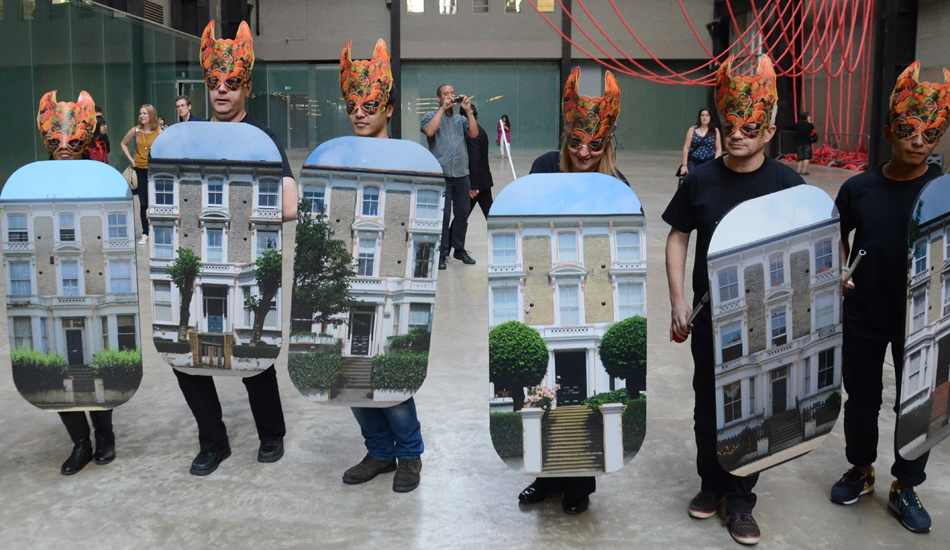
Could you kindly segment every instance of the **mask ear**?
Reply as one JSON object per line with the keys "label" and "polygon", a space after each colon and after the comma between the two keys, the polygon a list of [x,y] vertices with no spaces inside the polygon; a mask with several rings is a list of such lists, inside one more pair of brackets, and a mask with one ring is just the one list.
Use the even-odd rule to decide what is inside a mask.
{"label": "mask ear", "polygon": [[579,72],[581,68],[575,67],[570,74],[565,85],[563,94],[562,105],[570,102],[577,103],[580,98],[578,91]]}
{"label": "mask ear", "polygon": [[95,106],[92,97],[85,91],[82,90],[76,103],[76,113],[75,117],[85,122],[89,134],[91,135],[95,129],[97,122],[95,114]]}
{"label": "mask ear", "polygon": [[717,76],[715,86],[717,90],[721,90],[727,88],[732,81],[731,68],[733,57],[730,55],[720,67]]}
{"label": "mask ear", "polygon": [[39,103],[38,118],[38,123],[42,125],[42,121],[48,117],[51,112],[55,111],[57,105],[56,98],[56,89],[43,95]]}
{"label": "mask ear", "polygon": [[908,66],[898,77],[895,86],[895,91],[912,90],[917,87],[919,74],[919,61],[916,61]]}
{"label": "mask ear", "polygon": [[239,48],[246,50],[245,56],[250,60],[249,66],[245,67],[245,70],[249,72],[252,70],[254,62],[253,43],[253,39],[249,27],[246,22],[242,21],[236,36],[235,41]]}
{"label": "mask ear", "polygon": [[208,24],[203,32],[201,42],[201,50],[204,50],[214,45],[216,41],[215,37],[214,24],[213,20],[208,23]]}
{"label": "mask ear", "polygon": [[384,40],[380,37],[375,47],[372,59],[372,62],[378,66],[389,66],[390,60],[387,46]]}
{"label": "mask ear", "polygon": [[774,81],[776,77],[773,64],[768,55],[764,55],[760,58],[757,70],[757,77],[764,80],[767,79]]}
{"label": "mask ear", "polygon": [[[348,41],[345,46],[341,54],[340,63],[340,78],[341,88],[345,88],[345,80],[346,76],[350,71],[352,66],[351,53],[351,41]],[[347,92],[345,89],[343,89],[344,96]]]}
{"label": "mask ear", "polygon": [[616,101],[619,106],[620,94],[620,88],[615,78],[609,70],[605,73],[605,91],[603,99],[612,102]]}
{"label": "mask ear", "polygon": [[950,85],[950,70],[946,69],[943,69],[944,79],[945,77],[945,83],[946,85]]}

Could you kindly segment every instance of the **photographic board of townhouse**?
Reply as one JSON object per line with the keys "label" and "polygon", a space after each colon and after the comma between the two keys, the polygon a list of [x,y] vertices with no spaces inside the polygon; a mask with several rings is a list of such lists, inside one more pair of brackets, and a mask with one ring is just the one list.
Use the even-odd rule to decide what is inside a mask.
{"label": "photographic board of townhouse", "polygon": [[594,476],[619,470],[637,454],[646,432],[646,295],[647,273],[645,219],[639,199],[623,181],[600,173],[549,173],[524,176],[507,185],[496,197],[488,219],[489,263],[489,424],[492,443],[499,457],[514,470],[537,477]]}
{"label": "photographic board of townhouse", "polygon": [[157,351],[169,365],[189,374],[253,376],[274,365],[281,346],[281,310],[282,162],[279,150],[269,136],[251,124],[208,122],[174,124],[155,139],[149,163],[149,208],[150,230],[149,255],[150,309],[153,315],[152,336]]}
{"label": "photographic board of townhouse", "polygon": [[346,136],[324,142],[308,156],[298,181],[300,199],[296,229],[288,370],[295,387],[311,401],[325,404],[366,407],[389,407],[403,402],[421,387],[426,377],[438,271],[437,264],[443,212],[444,175],[436,158],[420,144],[404,140]]}
{"label": "photographic board of townhouse", "polygon": [[721,219],[711,239],[707,257],[714,344],[719,464],[735,475],[745,476],[781,464],[817,448],[836,423],[841,405],[842,309],[839,250],[840,224],[834,202],[827,193],[813,186],[802,185],[740,203]]}
{"label": "photographic board of townhouse", "polygon": [[143,378],[135,253],[133,203],[130,188],[122,175],[106,163],[88,160],[34,162],[14,172],[3,187],[0,199],[2,210],[5,299],[13,377],[17,389],[26,400],[39,408],[56,412],[112,409],[130,400]]}
{"label": "photographic board of townhouse", "polygon": [[950,435],[950,418],[948,414],[948,389],[950,385],[950,176],[942,176],[928,183],[921,192],[915,204],[908,230],[908,255],[909,261],[906,332],[901,390],[895,436],[898,451],[903,458],[913,461]]}

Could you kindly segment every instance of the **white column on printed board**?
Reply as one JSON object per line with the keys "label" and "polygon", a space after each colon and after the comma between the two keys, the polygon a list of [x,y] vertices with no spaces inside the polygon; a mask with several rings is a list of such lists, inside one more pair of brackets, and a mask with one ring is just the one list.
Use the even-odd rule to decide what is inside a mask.
{"label": "white column on printed board", "polygon": [[524,408],[518,412],[522,416],[524,444],[524,463],[525,473],[535,474],[541,473],[542,463],[541,422],[543,413],[543,409],[533,408]]}
{"label": "white column on printed board", "polygon": [[619,403],[604,404],[600,408],[603,415],[604,435],[605,470],[608,473],[622,469],[624,465],[622,423],[622,414],[627,405]]}

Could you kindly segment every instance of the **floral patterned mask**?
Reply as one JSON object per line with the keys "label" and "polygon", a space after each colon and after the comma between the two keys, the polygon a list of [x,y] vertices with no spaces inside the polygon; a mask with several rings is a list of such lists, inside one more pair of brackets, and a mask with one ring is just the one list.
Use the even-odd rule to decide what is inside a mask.
{"label": "floral patterned mask", "polygon": [[253,50],[253,42],[248,25],[242,21],[236,36],[234,40],[215,39],[214,26],[214,21],[210,21],[204,31],[201,40],[200,61],[207,86],[212,91],[217,89],[221,82],[225,83],[229,90],[234,91],[244,88],[251,89],[251,76],[255,58]]}
{"label": "floral patterned mask", "polygon": [[45,144],[50,151],[54,152],[63,145],[71,152],[75,154],[81,154],[91,142],[96,125],[95,105],[90,95],[82,90],[76,103],[56,101],[56,90],[46,93],[40,100],[37,122]]}
{"label": "floral patterned mask", "polygon": [[942,85],[918,81],[920,62],[916,61],[903,71],[898,78],[890,100],[890,110],[889,125],[894,136],[901,140],[920,135],[926,144],[936,144],[947,129],[950,116],[950,71],[944,69],[945,84]]}
{"label": "floral patterned mask", "polygon": [[778,100],[776,77],[771,59],[767,55],[761,57],[754,76],[732,76],[731,69],[733,59],[731,55],[720,68],[715,82],[715,101],[725,136],[731,136],[737,129],[744,138],[757,139],[764,130],[773,124]]}
{"label": "floral patterned mask", "polygon": [[351,114],[360,108],[366,115],[373,115],[381,110],[385,111],[388,105],[393,83],[390,61],[387,47],[383,39],[379,39],[374,50],[372,59],[352,61],[350,53],[351,42],[347,43],[341,55],[340,66],[340,83],[348,115]]}
{"label": "floral patterned mask", "polygon": [[586,145],[590,150],[596,152],[603,149],[612,135],[620,110],[620,92],[618,84],[610,71],[606,71],[605,82],[605,92],[603,98],[594,98],[578,95],[578,84],[580,68],[576,67],[571,73],[565,85],[562,101],[562,112],[566,122],[565,131],[569,147],[576,149]]}

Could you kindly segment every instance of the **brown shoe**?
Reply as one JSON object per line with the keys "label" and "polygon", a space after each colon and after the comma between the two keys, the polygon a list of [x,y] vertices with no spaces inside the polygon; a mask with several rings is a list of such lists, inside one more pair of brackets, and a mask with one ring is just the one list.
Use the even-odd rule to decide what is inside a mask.
{"label": "brown shoe", "polygon": [[409,492],[415,489],[420,484],[420,473],[422,465],[421,459],[398,459],[398,467],[394,476],[393,483],[393,490],[396,492]]}
{"label": "brown shoe", "polygon": [[359,484],[367,482],[371,480],[381,473],[386,473],[395,471],[397,467],[395,458],[389,461],[379,460],[367,454],[361,462],[345,472],[342,479],[344,483],[351,484]]}
{"label": "brown shoe", "polygon": [[689,516],[698,519],[706,519],[715,515],[719,506],[723,501],[722,497],[718,497],[710,493],[700,491],[694,496],[689,505],[688,512]]}
{"label": "brown shoe", "polygon": [[754,545],[758,543],[760,539],[760,531],[758,526],[751,513],[735,513],[726,516],[725,523],[729,530],[730,534],[735,541],[744,545]]}

